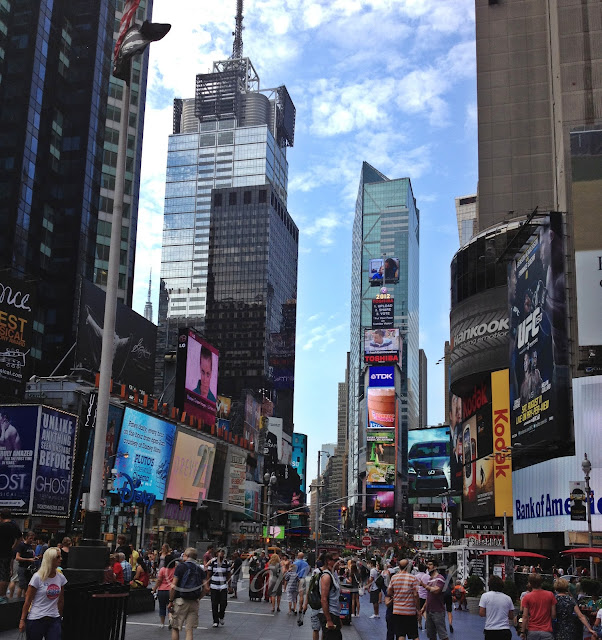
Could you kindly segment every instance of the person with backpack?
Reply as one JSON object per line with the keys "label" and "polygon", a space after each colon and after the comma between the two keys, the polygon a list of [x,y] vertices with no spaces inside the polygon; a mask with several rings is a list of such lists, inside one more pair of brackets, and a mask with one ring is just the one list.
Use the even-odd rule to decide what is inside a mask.
{"label": "person with backpack", "polygon": [[379,612],[379,608],[381,593],[381,591],[384,585],[384,579],[381,573],[378,561],[375,558],[372,563],[372,568],[371,568],[367,585],[370,597],[370,602],[373,606],[373,615],[370,616],[371,619],[380,618]]}
{"label": "person with backpack", "polygon": [[341,591],[338,575],[339,561],[339,555],[338,551],[324,553],[324,568],[320,577],[320,589],[322,613],[319,614],[319,618],[322,624],[323,640],[342,640],[340,612],[341,612],[340,601],[340,595]]}
{"label": "person with backpack", "polygon": [[181,556],[182,560],[175,569],[170,590],[168,609],[172,615],[172,640],[179,640],[179,633],[183,625],[186,624],[186,640],[193,640],[193,633],[198,624],[199,601],[208,592],[205,571],[197,563],[197,552],[195,548],[189,546]]}

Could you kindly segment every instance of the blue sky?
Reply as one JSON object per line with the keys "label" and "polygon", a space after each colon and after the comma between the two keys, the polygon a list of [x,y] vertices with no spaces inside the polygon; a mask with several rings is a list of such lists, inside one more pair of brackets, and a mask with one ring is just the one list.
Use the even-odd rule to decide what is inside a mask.
{"label": "blue sky", "polygon": [[[444,421],[443,364],[436,365],[449,338],[449,263],[459,244],[453,198],[477,192],[476,74],[474,32],[474,0],[245,0],[244,55],[250,57],[265,88],[286,84],[297,109],[295,145],[288,153],[289,181],[288,208],[300,230],[295,403],[295,429],[309,436],[308,477],[315,477],[317,448],[323,443],[336,441],[337,383],[343,380],[349,340],[351,231],[362,160],[368,162],[390,178],[410,177],[420,213],[420,345],[428,356],[428,422],[433,425]],[[147,293],[149,269],[153,267],[153,299],[156,317],[160,259],[167,139],[172,129],[172,98],[194,96],[195,74],[209,71],[213,62],[231,55],[236,0],[201,3],[196,0],[155,0],[153,20],[174,25],[164,40],[151,46],[144,140],[134,302],[134,308],[142,314]]]}

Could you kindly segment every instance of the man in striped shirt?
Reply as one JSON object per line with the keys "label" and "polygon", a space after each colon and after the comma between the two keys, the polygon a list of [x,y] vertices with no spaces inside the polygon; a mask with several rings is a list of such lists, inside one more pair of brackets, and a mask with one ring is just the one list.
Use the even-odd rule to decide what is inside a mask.
{"label": "man in striped shirt", "polygon": [[404,559],[399,562],[399,570],[391,579],[387,592],[387,596],[393,599],[393,623],[394,635],[400,640],[406,637],[410,640],[418,640],[418,617],[420,616],[418,590],[418,579],[408,571],[410,560]]}
{"label": "man in striped shirt", "polygon": [[210,561],[206,568],[210,587],[213,621],[213,627],[217,627],[225,624],[224,620],[227,603],[227,599],[228,587],[231,576],[231,570],[230,563],[225,560],[225,552],[223,548],[218,551],[217,556]]}

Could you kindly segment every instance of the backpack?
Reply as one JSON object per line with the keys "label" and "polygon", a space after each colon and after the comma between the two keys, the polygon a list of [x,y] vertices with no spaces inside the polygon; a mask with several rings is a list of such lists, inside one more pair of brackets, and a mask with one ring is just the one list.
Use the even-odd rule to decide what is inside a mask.
{"label": "backpack", "polygon": [[187,600],[197,600],[201,598],[203,594],[203,584],[205,580],[205,573],[196,563],[190,562],[186,562],[187,569],[181,581],[176,587],[181,597]]}
{"label": "backpack", "polygon": [[308,592],[308,603],[311,608],[315,610],[321,609],[321,604],[320,581],[322,575],[322,571],[320,571],[315,573],[312,577],[310,581]]}
{"label": "backpack", "polygon": [[382,590],[385,585],[384,577],[383,576],[380,572],[375,580],[375,583],[376,587],[380,590]]}

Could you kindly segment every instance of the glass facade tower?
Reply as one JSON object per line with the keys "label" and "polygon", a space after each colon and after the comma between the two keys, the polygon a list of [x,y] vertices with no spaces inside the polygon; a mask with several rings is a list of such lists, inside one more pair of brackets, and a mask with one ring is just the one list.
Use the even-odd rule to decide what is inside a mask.
{"label": "glass facade tower", "polygon": [[[407,438],[407,430],[418,427],[419,410],[419,214],[409,178],[391,180],[364,161],[362,169],[352,236],[351,337],[349,379],[348,495],[361,493],[366,448],[363,343],[364,329],[372,328],[372,302],[379,290],[370,284],[370,260],[392,257],[399,259],[399,278],[397,283],[384,283],[394,299],[394,327],[399,328],[403,343],[402,356],[400,361],[401,383],[397,388],[398,393],[397,410],[398,415],[397,432],[398,443],[402,444]],[[349,505],[361,503],[361,498],[350,498]]]}

